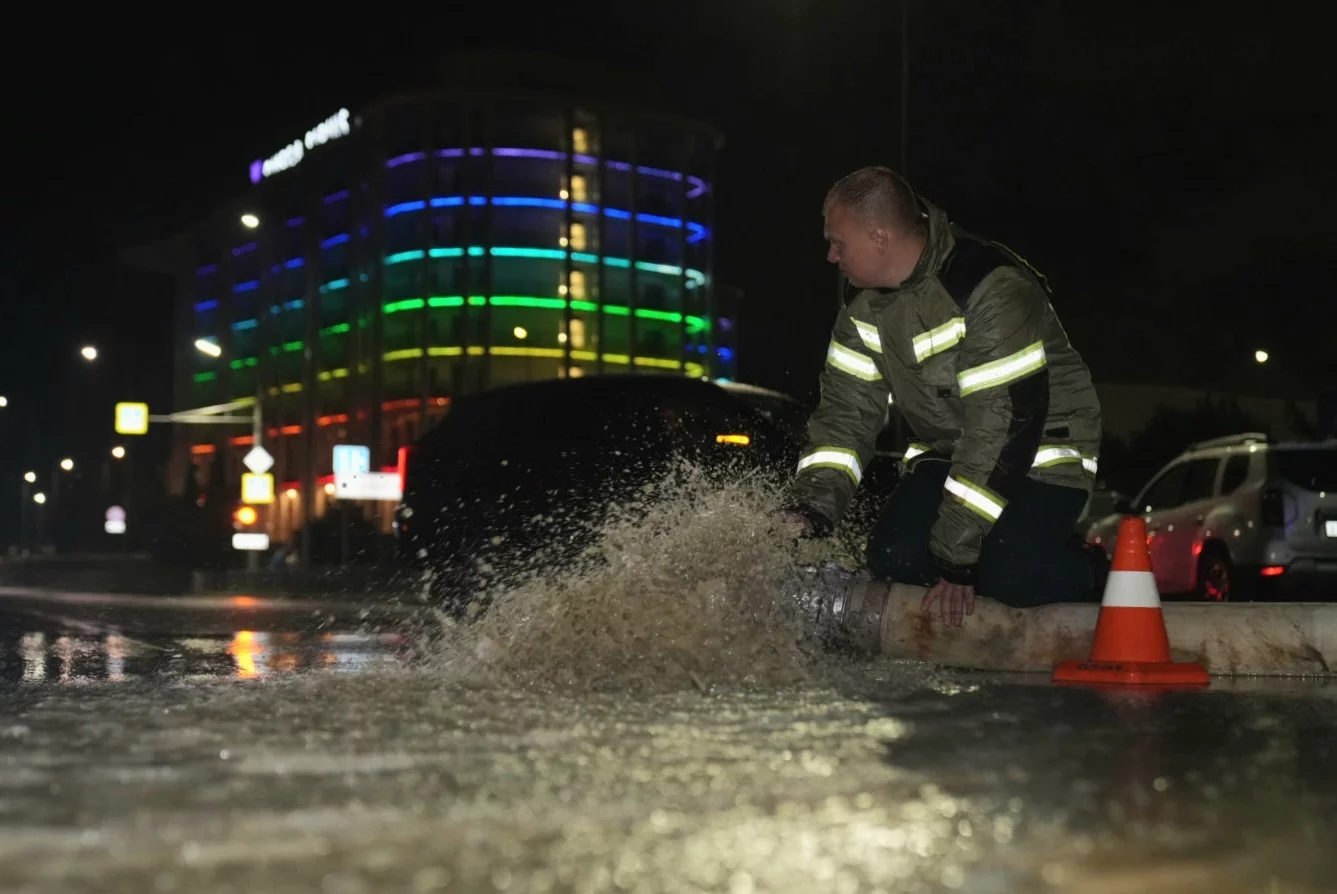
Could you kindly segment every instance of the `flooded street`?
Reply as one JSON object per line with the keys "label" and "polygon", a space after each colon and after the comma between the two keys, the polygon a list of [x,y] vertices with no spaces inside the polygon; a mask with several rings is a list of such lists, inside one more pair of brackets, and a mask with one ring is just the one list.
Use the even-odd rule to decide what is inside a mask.
{"label": "flooded street", "polygon": [[[1315,683],[1217,684],[1211,691],[1128,696],[1052,687],[1038,678],[1006,678],[875,663],[846,667],[819,685],[689,685],[628,689],[490,685],[453,679],[407,629],[371,635],[331,630],[177,636],[11,633],[5,641],[0,713],[0,878],[6,891],[118,892],[671,891],[1269,892],[1329,890],[1337,865],[1334,688]],[[197,612],[203,629],[216,609]]]}

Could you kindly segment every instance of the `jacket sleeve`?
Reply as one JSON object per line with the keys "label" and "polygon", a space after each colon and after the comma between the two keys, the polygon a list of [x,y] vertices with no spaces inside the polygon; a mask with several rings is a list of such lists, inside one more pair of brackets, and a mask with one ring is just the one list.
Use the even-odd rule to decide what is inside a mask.
{"label": "jacket sleeve", "polygon": [[973,584],[982,542],[1032,467],[1042,438],[1049,407],[1049,375],[1042,333],[1049,300],[1041,288],[1013,269],[1005,268],[989,277],[966,311],[966,330],[958,355],[957,382],[963,409],[963,431],[954,452],[939,516],[931,531],[929,549],[943,579],[956,583]]}
{"label": "jacket sleeve", "polygon": [[818,535],[828,534],[841,519],[875,451],[876,439],[887,419],[889,387],[874,356],[881,350],[874,325],[863,324],[863,335],[846,308],[842,307],[836,320],[820,382],[820,402],[809,421],[806,442],[798,464],[791,505],[809,517]]}

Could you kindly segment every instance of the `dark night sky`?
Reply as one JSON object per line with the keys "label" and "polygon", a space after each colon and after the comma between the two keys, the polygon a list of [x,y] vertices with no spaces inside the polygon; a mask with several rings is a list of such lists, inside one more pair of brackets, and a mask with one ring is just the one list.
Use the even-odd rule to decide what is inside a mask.
{"label": "dark night sky", "polygon": [[[584,57],[651,69],[676,109],[717,124],[727,135],[718,181],[718,274],[747,291],[741,358],[744,379],[806,395],[814,386],[834,305],[834,276],[824,263],[819,204],[828,184],[855,166],[898,162],[899,4],[893,0],[716,0],[696,3],[550,5],[548,19],[523,21],[511,3],[471,17],[444,3],[431,12],[395,7],[400,20],[379,30],[353,17],[298,27],[266,22],[264,33],[192,29],[160,38],[150,21],[127,36],[125,22],[88,22],[84,36],[62,35],[58,53],[7,58],[6,133],[20,157],[8,167],[0,277],[5,312],[0,351],[0,472],[6,480],[74,449],[99,457],[112,439],[109,404],[134,389],[158,404],[166,400],[171,320],[168,284],[114,266],[117,248],[170,232],[246,186],[246,164],[343,104],[354,109],[382,92],[429,82],[438,60],[466,50],[497,48]],[[1331,302],[1337,250],[1330,56],[1318,26],[1287,4],[912,0],[909,175],[919,190],[972,230],[1007,242],[1050,276],[1060,317],[1101,380],[1199,382],[1249,375],[1265,390],[1334,373],[1316,315]],[[76,350],[87,339],[105,353],[96,370],[80,363]],[[1262,380],[1250,366],[1256,346],[1279,358]]]}

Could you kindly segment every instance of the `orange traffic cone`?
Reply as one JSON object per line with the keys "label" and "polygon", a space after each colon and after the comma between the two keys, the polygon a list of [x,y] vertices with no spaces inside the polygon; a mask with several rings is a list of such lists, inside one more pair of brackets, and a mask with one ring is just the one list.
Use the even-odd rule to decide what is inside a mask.
{"label": "orange traffic cone", "polygon": [[1197,663],[1172,662],[1160,600],[1151,566],[1144,521],[1139,517],[1126,517],[1120,525],[1112,567],[1106,584],[1089,661],[1072,660],[1063,662],[1056,667],[1052,679],[1057,682],[1106,684],[1140,684],[1186,686],[1209,685],[1207,670]]}

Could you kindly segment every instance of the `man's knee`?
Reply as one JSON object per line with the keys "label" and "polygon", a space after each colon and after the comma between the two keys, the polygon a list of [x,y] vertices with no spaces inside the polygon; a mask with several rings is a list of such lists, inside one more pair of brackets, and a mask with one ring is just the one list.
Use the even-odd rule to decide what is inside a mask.
{"label": "man's knee", "polygon": [[977,593],[1016,608],[1022,608],[1061,602],[1089,602],[1098,586],[1092,565],[1078,549],[1069,548],[1055,551],[1046,555],[1038,555],[1026,550],[986,550],[978,566]]}
{"label": "man's knee", "polygon": [[871,539],[867,546],[866,559],[869,573],[877,580],[892,581],[926,586],[931,584],[930,562],[925,545],[919,541],[901,540],[882,541]]}
{"label": "man's knee", "polygon": [[1003,557],[991,556],[979,563],[976,590],[978,594],[1014,607],[1027,607],[1055,600],[1051,598],[1046,599],[1043,593],[1035,592],[1041,588],[1037,583],[1038,575],[1024,573],[1024,563]]}

